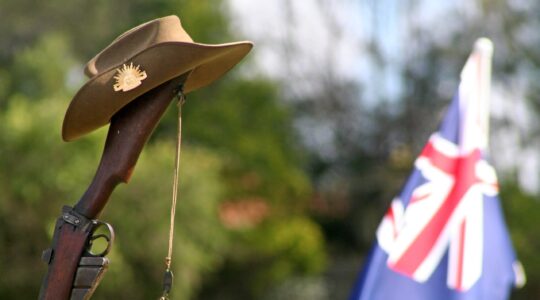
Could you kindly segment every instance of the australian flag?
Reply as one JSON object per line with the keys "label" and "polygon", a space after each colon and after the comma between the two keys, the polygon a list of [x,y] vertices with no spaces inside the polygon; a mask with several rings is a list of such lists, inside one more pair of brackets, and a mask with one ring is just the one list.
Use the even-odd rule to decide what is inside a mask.
{"label": "australian flag", "polygon": [[516,258],[506,226],[498,197],[498,185],[495,171],[486,158],[487,142],[487,105],[492,47],[488,39],[479,39],[462,72],[459,88],[437,132],[433,133],[414,164],[414,169],[400,193],[392,202],[377,230],[375,244],[365,263],[350,299],[355,300],[501,300],[508,299],[512,287],[524,284],[525,278],[521,265]]}

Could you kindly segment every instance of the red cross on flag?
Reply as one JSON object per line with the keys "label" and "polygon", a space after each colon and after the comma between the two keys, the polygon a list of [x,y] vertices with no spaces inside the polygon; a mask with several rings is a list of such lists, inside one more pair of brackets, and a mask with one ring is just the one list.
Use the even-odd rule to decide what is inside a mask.
{"label": "red cross on flag", "polygon": [[487,160],[488,124],[488,107],[492,45],[488,39],[479,39],[462,72],[459,88],[438,131],[433,134],[414,163],[414,170],[401,192],[392,202],[377,231],[376,243],[360,277],[351,299],[370,300],[412,299],[419,300],[437,299],[468,300],[479,299],[502,300],[507,298],[511,286],[525,283],[521,266],[515,257],[499,204],[497,179],[494,169]]}

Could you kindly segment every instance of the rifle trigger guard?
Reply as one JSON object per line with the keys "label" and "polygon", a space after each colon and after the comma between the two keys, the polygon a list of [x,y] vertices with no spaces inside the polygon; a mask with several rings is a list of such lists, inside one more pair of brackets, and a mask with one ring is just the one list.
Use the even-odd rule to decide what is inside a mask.
{"label": "rifle trigger guard", "polygon": [[[88,243],[86,248],[86,252],[91,256],[96,257],[103,257],[107,255],[110,251],[115,238],[115,234],[112,226],[108,223],[98,220],[92,220],[92,227],[90,233],[90,238],[88,239]],[[101,238],[107,240],[107,247],[103,251],[99,253],[95,253],[91,252],[91,248],[94,241]],[[94,233],[101,227],[107,228],[108,236],[106,233],[96,234]]]}

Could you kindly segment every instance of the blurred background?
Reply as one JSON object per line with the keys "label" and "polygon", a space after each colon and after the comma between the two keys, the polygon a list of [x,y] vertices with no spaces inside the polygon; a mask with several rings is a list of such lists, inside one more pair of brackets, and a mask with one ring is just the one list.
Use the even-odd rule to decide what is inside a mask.
{"label": "blurred background", "polygon": [[[528,284],[511,299],[540,299],[540,233],[536,224],[539,218],[540,116],[540,2],[534,0],[456,1],[398,0],[272,1],[227,0],[213,1],[181,0],[74,0],[70,1],[0,0],[0,271],[0,299],[36,299],[46,267],[40,260],[41,252],[50,245],[53,225],[63,204],[74,204],[88,186],[97,167],[106,135],[106,127],[70,144],[60,139],[61,122],[70,99],[85,80],[82,71],[85,63],[123,31],[151,19],[177,13],[193,40],[209,44],[251,39],[256,45],[249,57],[221,80],[188,96],[184,111],[183,152],[174,259],[175,283],[171,299],[346,299],[350,291],[385,210],[405,180],[420,149],[438,123],[458,85],[460,71],[477,37],[487,36],[495,43],[490,151],[501,181],[501,198],[517,253],[527,272]],[[118,186],[101,218],[116,227],[117,241],[110,256],[112,264],[93,299],[158,299],[166,253],[176,130],[176,109],[172,106],[143,152],[130,184]]]}

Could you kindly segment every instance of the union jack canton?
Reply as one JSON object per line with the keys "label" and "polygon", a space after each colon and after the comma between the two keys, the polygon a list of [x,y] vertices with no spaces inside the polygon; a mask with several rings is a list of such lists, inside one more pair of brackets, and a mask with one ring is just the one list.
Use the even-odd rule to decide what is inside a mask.
{"label": "union jack canton", "polygon": [[373,300],[412,299],[477,299],[502,300],[507,298],[510,287],[524,278],[511,245],[497,197],[498,185],[494,169],[485,158],[487,145],[486,104],[482,102],[484,81],[482,51],[474,51],[463,68],[459,90],[441,124],[439,131],[432,135],[414,164],[414,170],[398,197],[393,200],[376,233],[377,241],[360,278],[351,299]]}

